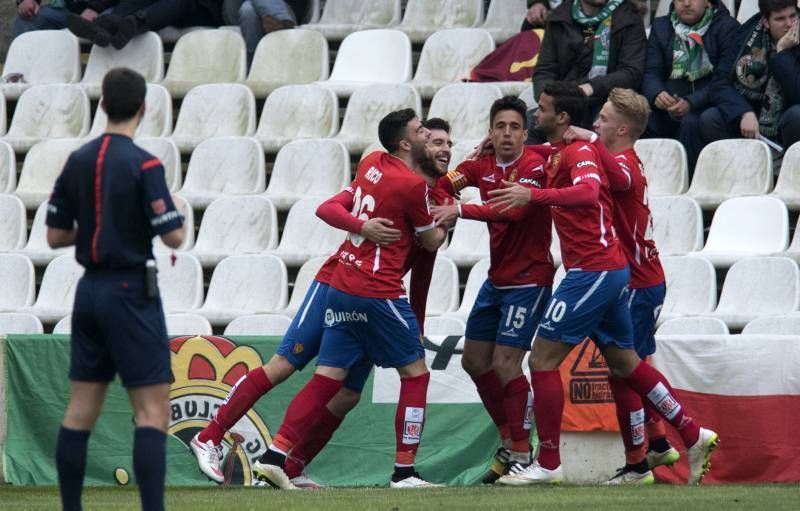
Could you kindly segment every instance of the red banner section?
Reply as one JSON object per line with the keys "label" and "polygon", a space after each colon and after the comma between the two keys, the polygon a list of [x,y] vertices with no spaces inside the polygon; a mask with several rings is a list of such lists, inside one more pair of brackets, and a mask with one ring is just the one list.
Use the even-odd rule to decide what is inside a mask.
{"label": "red banner section", "polygon": [[478,82],[513,81],[531,81],[533,70],[538,60],[539,51],[544,34],[544,29],[534,29],[517,34],[499,46],[482,60],[470,73],[470,80]]}

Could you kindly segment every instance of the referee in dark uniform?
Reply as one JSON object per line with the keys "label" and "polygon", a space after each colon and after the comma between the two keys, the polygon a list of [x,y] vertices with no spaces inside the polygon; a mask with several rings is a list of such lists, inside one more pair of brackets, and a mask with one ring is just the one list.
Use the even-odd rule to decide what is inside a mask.
{"label": "referee in dark uniform", "polygon": [[101,106],[108,116],[106,133],[72,153],[57,181],[49,202],[46,222],[48,243],[53,249],[76,244],[76,258],[86,271],[78,285],[73,308],[70,364],[71,396],[58,437],[56,456],[63,510],[80,510],[88,437],[98,417],[109,383],[117,372],[129,395],[135,415],[133,465],[144,511],[164,510],[165,447],[169,413],[169,387],[172,377],[164,315],[157,287],[151,240],[157,234],[168,247],[177,248],[183,241],[182,219],[176,211],[165,181],[165,173],[160,161],[134,144],[132,138],[144,114],[146,87],[143,77],[128,68],[117,68],[108,72],[103,81]]}

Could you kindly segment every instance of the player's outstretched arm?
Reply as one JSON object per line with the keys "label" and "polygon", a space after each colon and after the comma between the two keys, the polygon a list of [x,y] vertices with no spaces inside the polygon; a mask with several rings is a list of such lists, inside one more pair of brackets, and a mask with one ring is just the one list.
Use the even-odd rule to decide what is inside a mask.
{"label": "player's outstretched arm", "polygon": [[586,141],[592,143],[596,150],[605,169],[609,182],[609,188],[613,191],[624,191],[629,189],[632,181],[629,170],[613,155],[609,151],[605,145],[595,132],[575,126],[570,126],[563,136],[565,142],[569,144],[575,141]]}
{"label": "player's outstretched arm", "polygon": [[316,212],[317,216],[332,227],[364,236],[367,240],[378,243],[385,244],[397,241],[401,236],[401,231],[392,227],[393,222],[384,218],[375,218],[371,219],[357,218],[351,213],[353,206],[353,194],[345,190],[327,200],[320,205]]}

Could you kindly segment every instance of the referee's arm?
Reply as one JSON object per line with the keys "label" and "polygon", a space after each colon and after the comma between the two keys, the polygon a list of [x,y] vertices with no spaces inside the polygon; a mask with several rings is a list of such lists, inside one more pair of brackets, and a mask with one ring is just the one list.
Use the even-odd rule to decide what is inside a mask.
{"label": "referee's arm", "polygon": [[145,162],[142,167],[143,206],[150,223],[154,235],[158,235],[166,246],[173,249],[179,249],[184,240],[184,233],[182,217],[178,213],[166,184],[164,168],[159,159],[152,159]]}
{"label": "referee's arm", "polygon": [[69,246],[75,244],[77,231],[74,224],[75,215],[67,198],[65,193],[66,179],[65,175],[69,172],[70,164],[69,159],[63,171],[57,180],[52,194],[48,202],[47,215],[46,221],[47,229],[46,237],[48,245],[54,249]]}

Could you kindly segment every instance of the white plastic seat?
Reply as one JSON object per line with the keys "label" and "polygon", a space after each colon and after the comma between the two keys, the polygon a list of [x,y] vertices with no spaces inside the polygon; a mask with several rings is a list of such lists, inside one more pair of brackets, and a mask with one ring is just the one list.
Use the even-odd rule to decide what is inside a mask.
{"label": "white plastic seat", "polygon": [[455,317],[437,316],[425,318],[424,332],[426,336],[438,336],[461,335],[465,335],[466,324],[463,320]]}
{"label": "white plastic seat", "polygon": [[433,98],[427,117],[439,117],[448,121],[451,126],[450,138],[456,142],[469,139],[482,139],[489,131],[489,114],[492,103],[503,96],[499,88],[492,84],[480,83],[461,83],[448,85],[439,90]]}
{"label": "white plastic seat", "polygon": [[341,43],[329,79],[315,83],[332,89],[339,97],[349,97],[356,90],[375,83],[395,83],[408,82],[413,75],[411,43],[406,35],[399,30],[385,29],[373,29],[356,32],[347,36]]}
{"label": "white plastic seat", "polygon": [[4,135],[6,131],[6,123],[7,116],[6,107],[7,109],[5,97],[3,95],[0,91],[0,136]]}
{"label": "white plastic seat", "polygon": [[327,0],[320,18],[315,24],[304,25],[300,28],[313,30],[322,34],[327,40],[340,41],[350,34],[357,31],[374,28],[385,27],[398,24],[401,20],[401,0]]}
{"label": "white plastic seat", "polygon": [[377,151],[385,151],[385,147],[384,149],[382,145],[379,141],[371,143],[362,153],[359,162],[366,158],[370,154]]}
{"label": "white plastic seat", "polygon": [[767,196],[758,197],[739,197],[727,200],[721,204],[714,214],[706,243],[702,250],[693,254],[709,259],[716,267],[728,267],[738,260],[746,257],[772,254],[785,251],[789,243],[789,223],[787,207],[778,199]]}
{"label": "white plastic seat", "polygon": [[255,136],[262,145],[266,152],[276,152],[284,145],[296,139],[309,138],[326,138],[333,137],[339,129],[339,110],[338,99],[332,90],[316,85],[292,85],[278,88],[268,96],[263,108]]}
{"label": "white plastic seat", "polygon": [[551,241],[550,252],[553,262],[554,266],[557,267],[562,264],[561,255],[560,240],[554,224],[551,230]]}
{"label": "white plastic seat", "polygon": [[288,210],[294,203],[303,198],[316,197],[326,199],[342,190],[350,181],[350,156],[345,147],[339,142],[329,139],[310,139],[291,142],[283,147],[278,153],[273,168],[269,184],[264,195],[271,200],[279,211]]}
{"label": "white plastic seat", "polygon": [[566,277],[567,271],[563,265],[556,266],[556,271],[554,272],[552,290],[555,291],[558,287],[563,279]]}
{"label": "white plastic seat", "polygon": [[123,49],[117,50],[112,47],[102,48],[96,45],[92,45],[83,77],[80,84],[92,100],[100,97],[102,93],[102,82],[104,77],[109,70],[119,67],[126,67],[137,72],[144,77],[146,82],[153,83],[162,81],[164,77],[164,53],[162,41],[155,32],[147,32],[133,38]]}
{"label": "white plastic seat", "polygon": [[535,99],[532,85],[527,82],[526,86],[518,96],[521,99],[525,102],[529,111],[538,108],[538,103]]}
{"label": "white plastic seat", "polygon": [[176,209],[183,218],[183,224],[184,238],[182,244],[176,249],[170,248],[163,244],[159,236],[153,237],[153,247],[155,252],[172,252],[176,250],[183,251],[193,249],[195,240],[195,230],[194,213],[190,204],[183,198],[178,195],[172,194],[172,198]]}
{"label": "white plastic seat", "polygon": [[378,125],[381,119],[391,112],[406,108],[412,108],[420,115],[422,111],[421,99],[415,89],[407,84],[375,84],[359,89],[353,93],[348,102],[340,132],[335,139],[343,143],[350,153],[358,154],[378,138]]}
{"label": "white plastic seat", "polygon": [[26,210],[24,205],[20,199],[10,194],[0,194],[0,252],[6,252],[20,249],[25,245],[27,232],[27,223]]}
{"label": "white plastic seat", "polygon": [[210,203],[219,198],[240,195],[249,195],[261,193],[265,188],[265,163],[264,152],[256,139],[251,137],[235,137],[230,136],[209,138],[200,143],[192,153],[183,185],[179,193],[196,208],[205,209]]}
{"label": "white plastic seat", "polygon": [[479,261],[489,256],[489,250],[490,244],[487,223],[473,220],[468,220],[459,218],[456,223],[448,248],[440,254],[450,259],[460,267],[471,266],[475,264]]}
{"label": "white plastic seat", "polygon": [[[796,224],[793,237],[791,242],[786,252],[782,254],[773,254],[776,255],[784,255],[792,258],[800,264],[800,230]],[[800,224],[800,219],[798,219],[798,224]]]}
{"label": "white plastic seat", "polygon": [[176,44],[180,38],[189,33],[197,31],[214,29],[212,28],[214,27],[200,26],[180,27],[168,26],[158,30],[157,34],[164,44]]}
{"label": "white plastic seat", "polygon": [[227,256],[237,254],[253,254],[277,247],[278,231],[277,213],[273,204],[266,198],[260,196],[222,197],[211,203],[206,210],[201,223],[194,248],[190,253],[197,257],[204,267],[213,266]]}
{"label": "white plastic seat", "polygon": [[[736,14],[736,18],[739,23],[742,24],[746,23],[753,15],[759,13],[759,9],[758,0],[741,0],[738,11]],[[733,12],[730,14],[733,15]]]}
{"label": "white plastic seat", "polygon": [[244,82],[246,74],[246,52],[244,40],[241,35],[234,31],[213,29],[196,31],[183,35],[177,42],[172,52],[168,69],[162,83],[174,97],[182,97],[197,85],[213,83],[229,83]]}
{"label": "white plastic seat", "polygon": [[675,318],[665,321],[656,331],[656,336],[673,335],[727,335],[730,333],[726,323],[717,318],[707,317],[695,317]]}
{"label": "white plastic seat", "polygon": [[326,80],[329,75],[329,51],[327,39],[317,31],[298,28],[291,30],[282,30],[266,34],[259,43],[255,51],[249,74],[245,83],[260,100],[278,88],[287,85],[311,83],[320,80]]}
{"label": "white plastic seat", "polygon": [[57,335],[67,335],[71,334],[71,314],[62,318],[57,322],[53,328],[52,334]]}
{"label": "white plastic seat", "polygon": [[42,202],[46,201],[52,192],[56,181],[68,159],[70,154],[86,142],[79,139],[49,139],[40,142],[33,146],[27,154],[25,158],[17,187],[14,194],[21,199],[28,210],[38,207]]}
{"label": "white plastic seat", "polygon": [[472,267],[468,276],[461,304],[456,312],[446,315],[446,317],[455,317],[461,319],[465,323],[471,311],[480,289],[484,283],[488,276],[488,270],[491,262],[488,257],[479,261]]}
{"label": "white plastic seat", "polygon": [[36,85],[24,91],[18,101],[8,133],[3,139],[18,153],[26,152],[36,143],[45,139],[64,138],[78,138],[85,137],[89,130],[90,120],[90,106],[87,94],[76,84],[49,84],[47,85]]}
{"label": "white plastic seat", "polygon": [[313,283],[316,276],[320,269],[329,258],[325,256],[320,256],[308,260],[301,266],[298,272],[293,285],[290,299],[286,309],[279,311],[283,314],[292,317],[300,311],[306,294]]}
{"label": "white plastic seat", "polygon": [[698,201],[702,208],[715,208],[728,198],[766,194],[772,190],[772,157],[769,147],[763,141],[748,139],[730,139],[716,141],[709,144],[701,151],[695,169],[694,175],[687,193]]}
{"label": "white plastic seat", "polygon": [[45,333],[41,322],[35,315],[27,313],[0,313],[0,336],[5,336],[11,334],[40,334]]}
{"label": "white plastic seat", "polygon": [[47,228],[45,223],[47,212],[47,201],[41,203],[37,209],[32,222],[30,234],[26,243],[18,252],[31,260],[37,266],[45,266],[58,256],[66,254],[74,254],[74,247],[68,247],[53,249],[47,244],[46,235]]}
{"label": "white plastic seat", "polygon": [[741,334],[752,335],[763,334],[800,336],[800,315],[789,315],[785,316],[769,316],[757,318],[747,323],[743,329]]}
{"label": "white plastic seat", "polygon": [[224,335],[247,335],[270,336],[283,336],[288,329],[292,321],[290,317],[278,314],[251,314],[237,317],[227,325],[224,331]]}
{"label": "white plastic seat", "polygon": [[198,86],[191,90],[183,100],[172,137],[181,152],[190,152],[203,140],[217,136],[252,136],[255,131],[255,122],[256,116],[255,99],[249,88],[241,84],[208,84]]}
{"label": "white plastic seat", "polygon": [[749,322],[761,316],[792,313],[800,310],[800,269],[793,260],[785,257],[755,257],[736,262],[727,273],[722,289],[718,305],[711,316],[721,319],[732,329],[741,329]]}
{"label": "white plastic seat", "polygon": [[489,32],[497,43],[503,42],[508,39],[519,33],[520,26],[527,13],[528,8],[526,0],[492,0],[488,8],[485,21],[481,27]]}
{"label": "white plastic seat", "polygon": [[[438,256],[435,261],[426,303],[426,316],[435,316],[454,312],[458,309],[459,289],[459,282],[458,269],[453,261],[445,257]],[[410,291],[411,272],[407,272],[403,279],[406,290]]]}
{"label": "white plastic seat", "polygon": [[[172,104],[172,99],[168,90],[161,85],[148,83],[145,101],[145,114],[136,131],[135,137],[168,137],[172,132],[172,121],[173,117]],[[99,104],[98,105],[88,137],[93,138],[99,136],[105,131],[108,121],[107,116]]]}
{"label": "white plastic seat", "polygon": [[72,309],[78,281],[84,272],[84,268],[79,265],[72,254],[66,254],[53,259],[48,265],[44,273],[38,295],[33,306],[20,309],[19,312],[27,312],[35,315],[44,323],[53,323],[70,314]]}
{"label": "white plastic seat", "polygon": [[681,143],[673,139],[640,139],[635,142],[635,150],[643,164],[648,185],[648,196],[676,195],[686,193],[689,183],[688,165],[686,151]]}
{"label": "white plastic seat", "polygon": [[413,43],[421,43],[438,30],[451,28],[474,27],[480,26],[484,20],[483,12],[484,4],[483,0],[408,0],[402,22],[397,28],[404,31],[410,38]]}
{"label": "white plastic seat", "polygon": [[703,245],[703,221],[702,210],[695,200],[686,196],[666,196],[664,197],[651,197],[648,204],[650,209],[653,223],[653,238],[660,255],[683,255],[700,250]]}
{"label": "white plastic seat", "polygon": [[165,171],[165,177],[168,187],[171,192],[175,192],[180,189],[182,182],[181,154],[175,144],[170,138],[150,137],[138,137],[134,140],[136,144],[160,160]]}
{"label": "white plastic seat", "polygon": [[325,200],[318,198],[305,198],[296,202],[290,209],[284,225],[283,233],[277,248],[268,252],[279,257],[289,266],[300,266],[311,258],[320,256],[331,255],[344,240],[346,236],[345,232],[331,227],[316,216],[316,209]]}
{"label": "white plastic seat", "polygon": [[659,324],[674,317],[701,315],[713,311],[717,303],[717,285],[715,269],[709,261],[702,258],[686,256],[668,256],[660,258],[664,270],[667,290],[659,319]]}
{"label": "white plastic seat", "polygon": [[165,313],[184,311],[199,308],[203,301],[203,271],[200,262],[193,255],[178,252],[178,253],[155,253],[158,271],[158,284]]}
{"label": "white plastic seat", "polygon": [[474,139],[470,140],[462,140],[451,147],[451,158],[449,164],[449,170],[453,170],[457,168],[458,165],[467,159],[467,157],[481,141],[481,139]]}
{"label": "white plastic seat", "polygon": [[166,327],[168,336],[183,335],[212,335],[212,327],[208,320],[202,316],[197,314],[183,313],[173,313],[171,314],[165,314]]}
{"label": "white plastic seat", "polygon": [[282,309],[286,304],[287,296],[288,276],[286,266],[279,258],[264,254],[256,255],[236,255],[225,258],[216,266],[211,278],[206,299],[202,307],[192,312],[204,316],[213,325],[225,325],[235,318],[245,314],[268,313]]}
{"label": "white plastic seat", "polygon": [[779,175],[773,191],[771,195],[781,199],[791,211],[796,211],[800,210],[800,142],[797,142],[788,148],[784,154]]}
{"label": "white plastic seat", "polygon": [[474,67],[487,55],[495,49],[495,43],[488,31],[478,28],[457,28],[437,31],[425,41],[420,57],[416,72],[411,83],[418,91],[423,98],[428,99],[432,98],[437,90],[449,84],[458,82],[465,78],[469,78],[470,70]]}
{"label": "white plastic seat", "polygon": [[67,30],[37,30],[23,33],[11,41],[2,70],[3,75],[18,73],[23,75],[23,82],[0,84],[0,92],[8,99],[18,99],[25,90],[39,84],[59,84],[74,83],[80,81],[80,49],[78,39]]}
{"label": "white plastic seat", "polygon": [[0,311],[11,311],[30,306],[34,303],[36,280],[34,266],[28,258],[18,254],[0,253],[0,280],[3,284],[3,291],[0,295]]}

